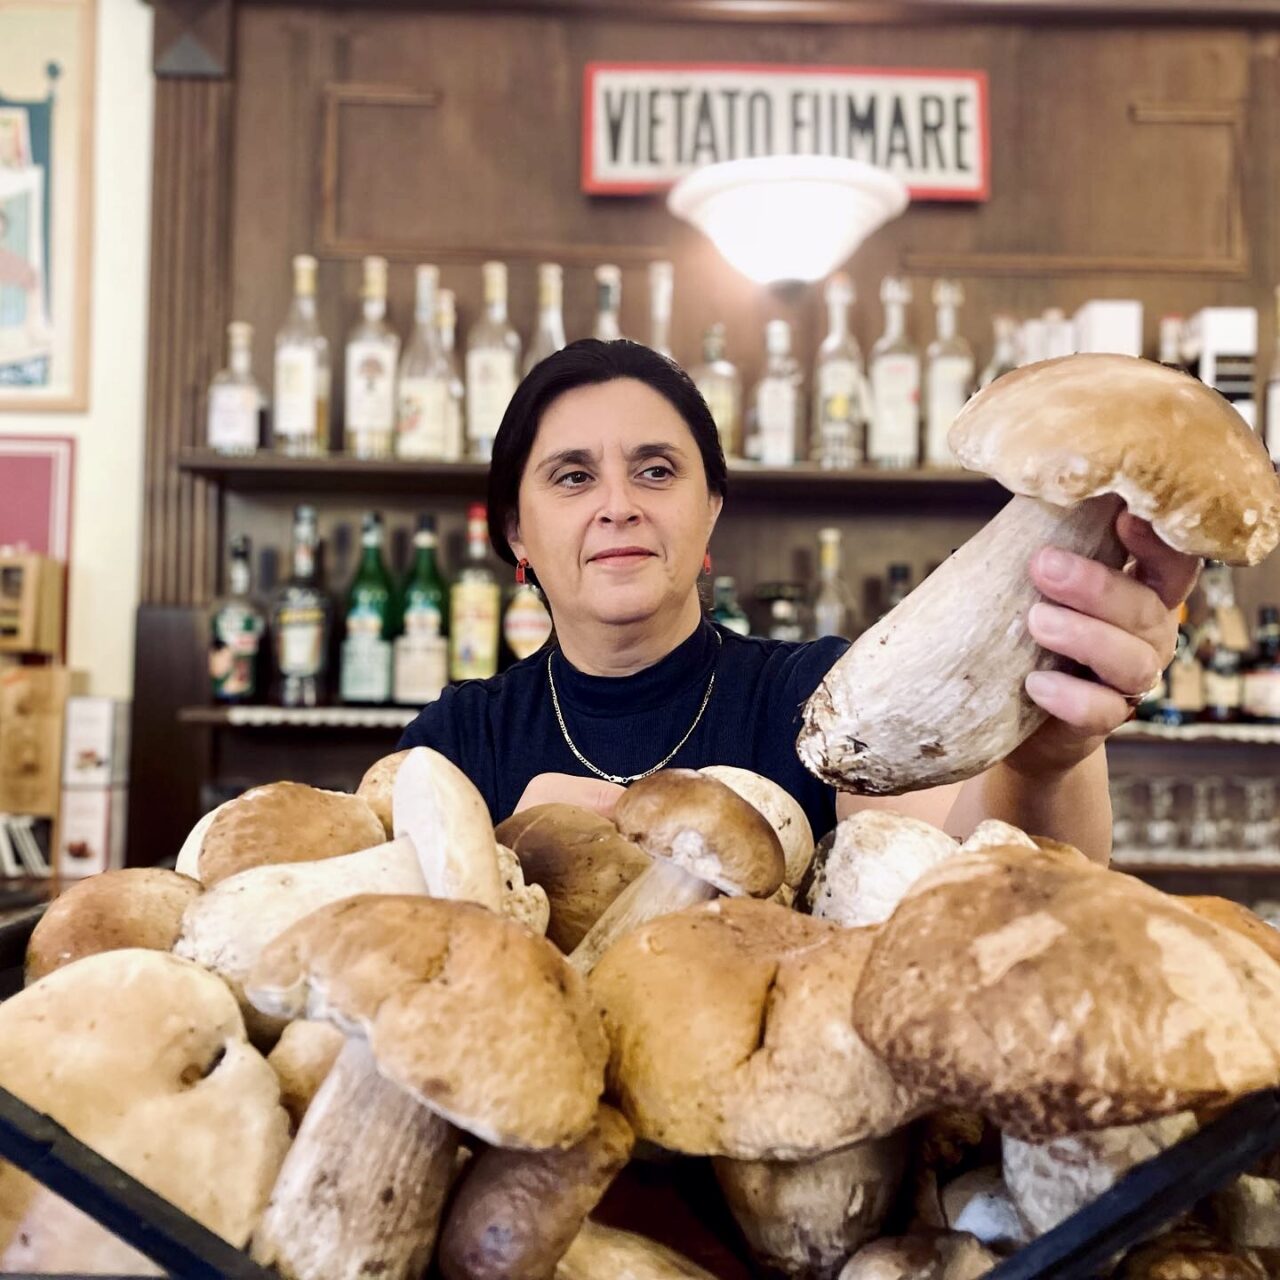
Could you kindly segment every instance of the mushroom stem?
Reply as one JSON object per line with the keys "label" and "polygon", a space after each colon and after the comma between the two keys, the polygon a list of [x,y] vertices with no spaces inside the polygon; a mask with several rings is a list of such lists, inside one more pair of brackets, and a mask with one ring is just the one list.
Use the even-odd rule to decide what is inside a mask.
{"label": "mushroom stem", "polygon": [[568,957],[568,963],[585,976],[591,972],[600,959],[614,942],[633,929],[655,918],[681,910],[718,896],[718,890],[712,885],[664,858],[659,858],[614,899]]}
{"label": "mushroom stem", "polygon": [[797,750],[807,769],[839,789],[862,794],[891,795],[968,779],[1006,757],[1047,718],[1024,692],[1025,677],[1035,670],[1063,669],[1067,661],[1040,648],[1028,633],[1027,613],[1040,596],[1028,572],[1030,559],[1039,548],[1052,545],[1118,568],[1128,554],[1113,530],[1122,500],[1110,494],[1066,508],[1015,495],[1001,512],[945,562],[901,604],[867,632],[834,665],[806,705]]}
{"label": "mushroom stem", "polygon": [[664,1246],[634,1233],[603,1226],[587,1219],[556,1268],[554,1280],[712,1280],[711,1273]]}
{"label": "mushroom stem", "polygon": [[277,1269],[286,1280],[344,1280],[376,1275],[384,1280],[421,1276],[430,1261],[444,1201],[451,1181],[458,1139],[457,1129],[379,1073],[367,1041],[350,1038],[305,1114],[253,1239],[252,1257]]}

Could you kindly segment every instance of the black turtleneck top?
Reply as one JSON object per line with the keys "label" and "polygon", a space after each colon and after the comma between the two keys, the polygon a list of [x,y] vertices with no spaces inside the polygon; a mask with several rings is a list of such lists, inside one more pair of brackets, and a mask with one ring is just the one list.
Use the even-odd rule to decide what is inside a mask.
{"label": "black turtleneck top", "polygon": [[483,794],[495,824],[510,815],[529,781],[543,771],[593,776],[573,755],[556,720],[548,677],[549,661],[565,724],[578,750],[602,771],[626,777],[650,769],[672,751],[696,717],[713,672],[716,682],[702,719],[667,767],[739,766],[773,779],[802,805],[818,840],[835,824],[834,791],[807,772],[794,750],[802,706],[848,644],[834,637],[800,644],[740,636],[705,619],[689,638],[653,666],[627,677],[595,677],[578,671],[552,646],[487,680],[467,681],[448,688],[405,729],[399,747],[427,746],[440,751],[467,774]]}

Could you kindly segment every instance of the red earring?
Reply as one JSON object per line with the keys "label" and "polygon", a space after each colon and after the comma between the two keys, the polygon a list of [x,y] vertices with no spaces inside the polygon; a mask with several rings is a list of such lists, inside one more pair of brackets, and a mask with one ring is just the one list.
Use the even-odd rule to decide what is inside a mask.
{"label": "red earring", "polygon": [[529,563],[527,559],[521,558],[518,562],[515,572],[515,581],[517,585],[524,585],[526,582],[526,570]]}
{"label": "red earring", "polygon": [[703,567],[703,573],[709,576],[712,572],[712,559],[709,550],[704,556]]}

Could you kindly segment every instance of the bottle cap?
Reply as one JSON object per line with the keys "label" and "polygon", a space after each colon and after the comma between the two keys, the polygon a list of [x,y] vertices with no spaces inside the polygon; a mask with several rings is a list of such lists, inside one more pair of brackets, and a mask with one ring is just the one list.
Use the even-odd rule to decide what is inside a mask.
{"label": "bottle cap", "polygon": [[363,258],[363,279],[362,296],[366,299],[385,299],[387,290],[387,261],[384,257],[370,255]]}
{"label": "bottle cap", "polygon": [[229,342],[232,347],[247,347],[251,345],[253,333],[253,328],[251,324],[241,321],[233,321],[227,325]]}
{"label": "bottle cap", "polygon": [[317,263],[315,258],[310,255],[303,254],[293,257],[294,285],[295,294],[299,296],[314,296],[316,289],[316,281]]}
{"label": "bottle cap", "polygon": [[507,268],[505,263],[497,261],[491,261],[483,264],[482,271],[484,286],[484,295],[486,302],[490,302],[505,299],[507,290]]}
{"label": "bottle cap", "polygon": [[419,515],[416,527],[418,532],[429,532],[434,533],[436,530],[436,519],[434,515],[429,513],[424,513]]}
{"label": "bottle cap", "polygon": [[791,347],[791,329],[788,321],[781,319],[767,321],[766,330],[766,348],[768,353],[772,355],[784,355],[789,354]]}
{"label": "bottle cap", "polygon": [[951,306],[958,307],[964,302],[964,291],[962,285],[956,281],[945,279],[937,279],[934,284],[932,292],[932,300],[935,306]]}
{"label": "bottle cap", "polygon": [[851,278],[846,273],[837,273],[828,280],[825,290],[825,298],[828,304],[849,305],[853,303],[856,292]]}

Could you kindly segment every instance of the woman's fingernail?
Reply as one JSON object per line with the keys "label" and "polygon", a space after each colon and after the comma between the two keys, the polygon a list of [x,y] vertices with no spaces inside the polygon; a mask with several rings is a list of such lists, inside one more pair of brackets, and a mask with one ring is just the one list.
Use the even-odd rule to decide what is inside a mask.
{"label": "woman's fingernail", "polygon": [[1047,697],[1053,688],[1053,681],[1051,673],[1039,671],[1034,671],[1027,676],[1025,684],[1026,692],[1033,698]]}
{"label": "woman's fingernail", "polygon": [[1040,559],[1040,569],[1043,576],[1050,581],[1057,582],[1065,582],[1070,575],[1073,565],[1071,555],[1059,549],[1050,547],[1043,550]]}

